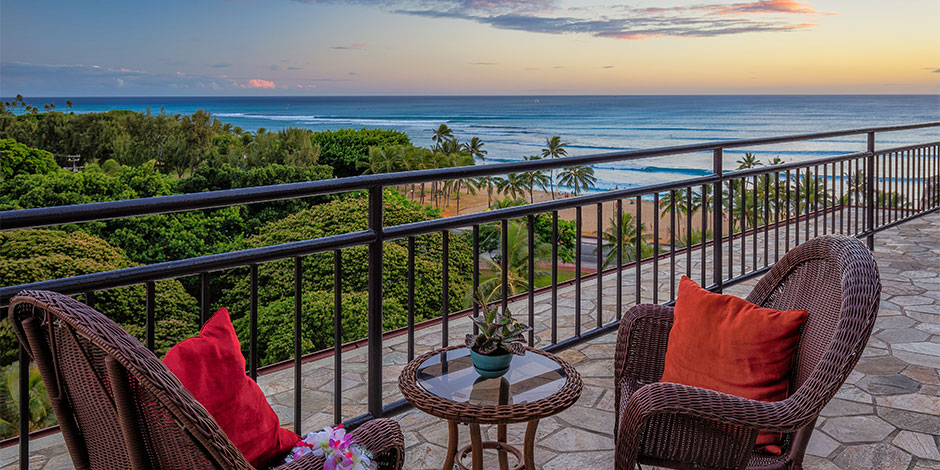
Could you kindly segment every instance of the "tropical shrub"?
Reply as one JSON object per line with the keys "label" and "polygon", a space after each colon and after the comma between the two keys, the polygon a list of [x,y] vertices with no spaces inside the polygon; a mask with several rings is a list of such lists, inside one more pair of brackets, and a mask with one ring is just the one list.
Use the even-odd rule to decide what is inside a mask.
{"label": "tropical shrub", "polygon": [[[113,247],[103,240],[81,231],[36,230],[29,229],[0,232],[0,276],[7,286],[125,268],[135,266],[120,249]],[[156,334],[161,340],[159,352],[183,338],[193,335],[198,331],[198,307],[195,299],[186,292],[177,280],[157,281],[155,290]],[[140,339],[144,340],[145,309],[145,287],[139,285],[97,292],[95,298],[95,308],[133,333]],[[17,344],[8,320],[4,318],[0,325],[0,365],[9,364],[16,360]]]}
{"label": "tropical shrub", "polygon": [[[288,359],[293,356],[294,332],[294,298],[279,299],[259,309],[257,337],[258,357],[261,364],[270,364]],[[301,298],[301,346],[304,354],[334,346],[334,295],[332,291],[317,290],[304,292]],[[343,343],[359,339],[367,336],[368,313],[368,295],[364,292],[348,292],[343,294],[341,306],[341,339]],[[383,303],[383,326],[386,330],[396,328],[407,323],[407,312],[396,299],[386,299]],[[242,338],[249,338],[249,328],[247,315],[233,321],[237,334]],[[243,353],[247,357],[249,353],[249,342],[242,340]]]}
{"label": "tropical shrub", "polygon": [[[361,195],[329,202],[301,212],[263,227],[257,236],[247,238],[240,247],[251,248],[310,239],[367,229],[367,199]],[[415,318],[419,321],[441,315],[442,306],[442,235],[438,233],[415,237]],[[258,287],[259,319],[274,305],[284,301],[292,307],[294,284],[294,260],[283,260],[263,264],[258,267]],[[449,311],[457,311],[467,305],[472,272],[471,242],[465,234],[452,233],[449,237]],[[383,248],[383,292],[386,303],[393,301],[399,306],[408,306],[408,240],[386,242]],[[344,297],[367,291],[368,247],[357,246],[341,250],[342,276],[341,288]],[[302,257],[302,292],[323,291],[332,300],[334,260],[333,253],[320,253]],[[227,306],[235,319],[248,315],[248,269],[235,269],[220,276],[218,290],[223,293],[217,304]],[[386,225],[395,225],[439,218],[437,211],[407,200],[398,192],[386,189],[384,211]],[[404,326],[407,319],[386,312],[386,326],[390,328]],[[324,347],[323,343],[313,342],[313,347]]]}
{"label": "tropical shrub", "polygon": [[340,177],[355,176],[361,174],[361,165],[369,162],[369,147],[385,147],[411,145],[410,138],[403,132],[385,129],[342,129],[331,131],[317,132],[312,135],[313,144],[319,145],[320,151],[319,163],[331,166],[335,176]]}
{"label": "tropical shrub", "polygon": [[[18,436],[20,419],[19,412],[19,362],[15,362],[0,369],[0,411],[0,439]],[[34,431],[49,427],[57,423],[56,418],[37,367],[34,365],[29,368],[28,388],[29,430]]]}
{"label": "tropical shrub", "polygon": [[8,179],[21,174],[42,174],[54,172],[59,169],[52,154],[46,151],[29,147],[12,139],[0,139],[0,180]]}
{"label": "tropical shrub", "polygon": [[[248,170],[242,170],[226,164],[215,167],[204,164],[196,168],[191,177],[178,180],[176,184],[176,190],[181,193],[191,193],[310,181],[332,178],[332,169],[325,165],[313,165],[305,167],[273,164]],[[239,206],[239,211],[244,222],[242,235],[255,234],[260,227],[321,203],[329,198],[323,197],[311,197],[313,198],[294,199]]]}

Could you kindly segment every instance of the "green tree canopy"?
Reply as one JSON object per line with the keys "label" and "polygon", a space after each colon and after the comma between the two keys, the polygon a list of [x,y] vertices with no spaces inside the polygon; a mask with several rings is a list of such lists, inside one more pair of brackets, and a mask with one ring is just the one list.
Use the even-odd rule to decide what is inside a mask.
{"label": "green tree canopy", "polygon": [[[68,232],[57,230],[43,230],[28,229],[0,232],[0,276],[7,286],[132,267],[136,265],[122,251],[99,238],[80,231]],[[195,299],[186,292],[177,280],[156,282],[155,309],[158,321],[155,329],[158,352],[162,352],[179,340],[195,333],[198,329],[198,309]],[[96,292],[95,308],[111,319],[120,324],[143,340],[145,317],[145,287],[141,285]],[[5,317],[0,324],[0,364],[7,365],[16,359],[16,344],[8,321]]]}
{"label": "green tree canopy", "polygon": [[318,162],[333,167],[334,174],[338,177],[355,176],[361,174],[360,162],[368,162],[369,148],[374,147],[407,146],[411,144],[410,138],[404,132],[384,129],[343,129],[331,131],[317,132],[312,135],[312,143],[320,147],[320,154]]}
{"label": "green tree canopy", "polygon": [[[240,247],[251,248],[304,240],[367,229],[368,200],[360,194],[319,205],[262,227],[258,235],[244,240]],[[415,308],[416,322],[441,315],[442,269],[442,234],[436,233],[415,238]],[[454,233],[449,236],[449,311],[454,312],[466,306],[472,271],[472,245],[467,235]],[[281,302],[293,303],[294,269],[293,259],[261,264],[258,269],[258,292],[259,314]],[[384,244],[383,292],[386,302],[393,301],[400,306],[408,306],[408,240],[397,240]],[[219,277],[221,295],[218,306],[227,306],[235,319],[247,315],[249,295],[248,269],[234,269]],[[439,218],[437,210],[409,201],[395,190],[386,190],[384,209],[385,224],[390,226]],[[341,250],[343,298],[352,293],[364,293],[367,289],[368,248],[362,245]],[[326,291],[332,301],[334,257],[331,252],[311,255],[302,259],[302,292]],[[406,318],[387,324],[388,328],[404,326]],[[312,347],[319,349],[329,344],[314,342]],[[332,327],[327,330],[332,339]]]}
{"label": "green tree canopy", "polygon": [[12,139],[0,139],[0,180],[11,178],[21,174],[44,174],[56,171],[58,167],[52,154],[44,150],[29,147]]}

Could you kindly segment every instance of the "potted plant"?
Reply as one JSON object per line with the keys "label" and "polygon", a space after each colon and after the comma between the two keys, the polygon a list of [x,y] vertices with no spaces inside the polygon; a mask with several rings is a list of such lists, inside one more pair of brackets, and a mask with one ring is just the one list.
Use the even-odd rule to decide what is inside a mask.
{"label": "potted plant", "polygon": [[524,333],[532,328],[515,320],[508,309],[501,312],[498,308],[490,308],[487,302],[482,301],[482,296],[478,292],[474,299],[475,303],[480,306],[482,313],[481,317],[471,319],[479,328],[479,335],[467,334],[465,342],[470,351],[475,370],[482,376],[488,378],[496,378],[505,374],[509,369],[513,355],[525,355],[525,340]]}

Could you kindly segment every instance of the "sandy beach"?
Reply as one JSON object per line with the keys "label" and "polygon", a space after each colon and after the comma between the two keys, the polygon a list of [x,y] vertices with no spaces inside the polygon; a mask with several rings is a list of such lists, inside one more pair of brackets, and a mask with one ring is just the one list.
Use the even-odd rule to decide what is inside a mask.
{"label": "sandy beach", "polygon": [[[667,241],[669,237],[670,214],[663,215],[654,206],[653,201],[642,201],[641,220],[646,226],[648,231],[652,229],[655,216],[660,215],[660,240]],[[469,195],[462,191],[460,197],[460,215],[480,212],[487,210],[487,194],[485,188],[474,194]],[[597,234],[598,221],[596,203],[582,207],[582,232],[585,236]],[[616,213],[616,201],[603,203],[602,230],[606,230]],[[442,209],[442,215],[447,218],[458,214],[455,196],[448,206]],[[532,201],[537,202],[552,201],[551,192],[541,191],[534,191]],[[635,199],[624,199],[623,204],[623,211],[635,216],[637,211]],[[575,221],[576,217],[576,208],[559,211],[560,219]],[[677,232],[686,233],[686,216],[677,214]],[[697,212],[693,214],[692,230],[701,230],[701,215]],[[575,196],[570,193],[560,193],[556,191],[555,199],[570,198]],[[493,200],[503,199],[503,195],[497,195],[494,190]]]}

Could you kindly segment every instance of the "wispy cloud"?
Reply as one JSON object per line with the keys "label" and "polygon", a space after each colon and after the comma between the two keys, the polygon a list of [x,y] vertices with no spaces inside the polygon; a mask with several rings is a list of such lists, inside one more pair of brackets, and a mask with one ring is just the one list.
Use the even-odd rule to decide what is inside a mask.
{"label": "wispy cloud", "polygon": [[240,87],[247,88],[261,88],[265,89],[272,88],[277,88],[275,82],[269,80],[259,79],[251,79],[245,83],[239,84]]}
{"label": "wispy cloud", "polygon": [[357,42],[349,45],[333,46],[332,45],[331,49],[340,50],[361,50],[366,47],[367,44],[363,42]]}
{"label": "wispy cloud", "polygon": [[807,2],[801,2],[797,0],[764,0],[747,3],[739,3],[727,5],[716,5],[712,6],[715,11],[720,14],[751,13],[784,13],[807,14],[815,14],[819,13]]}
{"label": "wispy cloud", "polygon": [[603,66],[600,68],[605,69],[612,69],[616,66],[610,65],[605,65],[607,66]]}
{"label": "wispy cloud", "polygon": [[220,63],[210,64],[209,67],[214,68],[227,68],[231,67],[231,64],[226,62],[222,62],[224,63]]}
{"label": "wispy cloud", "polygon": [[933,73],[940,73],[940,68],[936,68],[938,69],[933,70]]}
{"label": "wispy cloud", "polygon": [[[488,25],[494,28],[552,34],[587,34],[599,37],[636,40],[667,36],[690,37],[704,37],[750,33],[786,32],[812,27],[816,24],[801,18],[831,15],[814,8],[808,1],[794,0],[766,0],[704,4],[685,6],[638,8],[623,4],[603,7],[564,7],[557,0],[353,0],[357,4],[377,7],[396,13],[429,18],[462,19]],[[303,3],[342,3],[338,0],[294,0]],[[355,50],[362,47],[358,44],[331,47],[340,50]]]}
{"label": "wispy cloud", "polygon": [[496,65],[498,64],[495,62],[469,62],[470,65],[491,66]]}

